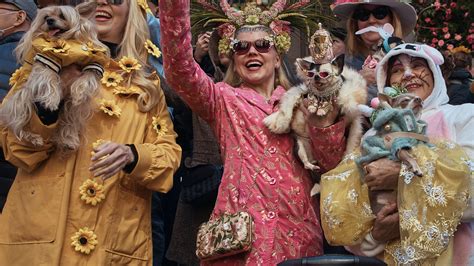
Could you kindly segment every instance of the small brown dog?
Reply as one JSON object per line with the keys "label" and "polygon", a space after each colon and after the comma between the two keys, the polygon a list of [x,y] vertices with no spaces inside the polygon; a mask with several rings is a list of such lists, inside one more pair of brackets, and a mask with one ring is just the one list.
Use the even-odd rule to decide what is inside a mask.
{"label": "small brown dog", "polygon": [[27,77],[27,81],[15,87],[5,101],[0,109],[0,123],[13,131],[17,138],[25,140],[36,146],[42,146],[45,140],[39,135],[29,131],[28,125],[33,113],[37,111],[35,104],[51,111],[57,111],[63,103],[58,120],[58,129],[51,140],[60,150],[76,150],[79,146],[81,133],[87,120],[92,114],[93,97],[98,93],[103,69],[99,63],[90,63],[83,67],[81,75],[74,81],[70,87],[66,88],[64,84],[69,81],[61,81],[59,74],[65,60],[61,59],[61,51],[53,45],[52,49],[57,49],[56,56],[46,56],[40,51],[34,50],[33,42],[40,40],[44,43],[58,43],[70,47],[68,42],[73,40],[82,43],[82,49],[86,51],[91,47],[95,47],[104,54],[104,58],[108,57],[108,48],[99,41],[93,23],[89,20],[95,12],[96,3],[86,2],[74,8],[70,6],[51,6],[40,9],[29,30],[20,42],[16,50],[19,62],[31,71]]}

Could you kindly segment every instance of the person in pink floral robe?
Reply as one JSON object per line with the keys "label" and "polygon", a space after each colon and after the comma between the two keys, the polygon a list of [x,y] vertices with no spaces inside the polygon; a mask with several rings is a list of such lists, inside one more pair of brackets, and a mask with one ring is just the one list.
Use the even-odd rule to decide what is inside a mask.
{"label": "person in pink floral robe", "polygon": [[[310,190],[313,185],[308,171],[304,169],[293,150],[294,140],[290,134],[275,135],[264,126],[262,120],[277,109],[280,99],[286,88],[274,85],[276,81],[275,69],[279,68],[280,57],[273,46],[268,53],[259,53],[253,45],[245,55],[232,54],[232,64],[243,82],[237,88],[223,82],[214,84],[193,59],[191,40],[189,10],[189,0],[169,0],[160,2],[160,10],[163,57],[166,77],[169,84],[191,108],[210,124],[219,142],[225,168],[216,204],[211,219],[223,213],[234,213],[238,211],[245,211],[251,214],[255,222],[254,239],[251,251],[208,262],[209,264],[232,265],[274,265],[288,259],[322,255],[323,236],[319,221],[319,208],[310,196]],[[331,121],[315,121],[311,129],[315,156],[320,166],[327,170],[336,166],[341,159],[345,150],[344,121],[338,117],[337,112],[331,116]],[[253,41],[268,35],[265,31],[253,30],[236,34],[237,39]],[[245,67],[253,59],[261,63],[260,67]]]}

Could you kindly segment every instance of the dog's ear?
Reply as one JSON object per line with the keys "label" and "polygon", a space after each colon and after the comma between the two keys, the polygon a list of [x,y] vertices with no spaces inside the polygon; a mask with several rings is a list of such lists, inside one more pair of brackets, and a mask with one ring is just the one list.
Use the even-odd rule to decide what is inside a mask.
{"label": "dog's ear", "polygon": [[76,11],[83,17],[87,19],[91,19],[95,13],[96,7],[97,7],[97,3],[94,1],[87,1],[80,4],[75,7]]}
{"label": "dog's ear", "polygon": [[[378,96],[380,103],[385,103],[389,105],[390,106],[392,106],[392,98],[389,96],[383,93],[378,93]],[[386,106],[387,105],[383,106],[386,107]]]}
{"label": "dog's ear", "polygon": [[331,64],[337,67],[337,75],[340,75],[342,72],[343,71],[345,58],[344,54],[342,54],[340,55],[331,61]]}
{"label": "dog's ear", "polygon": [[305,58],[297,58],[296,61],[296,65],[299,70],[306,71],[304,70],[309,70],[313,67],[312,66],[314,63],[309,60]]}

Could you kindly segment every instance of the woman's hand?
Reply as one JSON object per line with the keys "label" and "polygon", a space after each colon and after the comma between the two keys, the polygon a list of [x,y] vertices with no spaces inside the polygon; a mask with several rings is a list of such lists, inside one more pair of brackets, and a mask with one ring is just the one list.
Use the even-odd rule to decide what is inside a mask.
{"label": "woman's hand", "polygon": [[89,169],[94,175],[96,177],[101,175],[104,180],[114,175],[124,168],[128,164],[135,160],[134,155],[130,147],[125,145],[112,142],[108,142],[94,149],[95,154],[91,158],[92,163]]}
{"label": "woman's hand", "polygon": [[200,63],[203,57],[208,53],[209,49],[209,41],[211,33],[212,32],[207,32],[199,35],[196,44],[196,48],[194,52],[194,57],[197,62]]}
{"label": "woman's hand", "polygon": [[307,121],[310,126],[314,126],[319,128],[323,128],[328,127],[336,123],[339,115],[340,110],[339,106],[336,101],[332,101],[332,110],[328,112],[325,116],[319,116],[314,113],[309,113],[308,109],[308,99],[304,99],[303,102],[303,106],[300,105],[300,109],[305,115]]}
{"label": "woman's hand", "polygon": [[385,205],[377,214],[374,226],[371,232],[373,238],[378,242],[384,243],[389,241],[400,237],[399,218],[398,210],[396,204],[392,204],[390,205]]}
{"label": "woman's hand", "polygon": [[362,68],[359,72],[363,77],[366,81],[368,85],[375,84],[376,82],[376,77],[375,69],[366,68]]}
{"label": "woman's hand", "polygon": [[366,173],[365,177],[365,181],[368,186],[369,190],[393,190],[397,189],[400,170],[401,168],[401,163],[391,160],[387,158],[383,158],[372,162],[368,164],[363,167]]}

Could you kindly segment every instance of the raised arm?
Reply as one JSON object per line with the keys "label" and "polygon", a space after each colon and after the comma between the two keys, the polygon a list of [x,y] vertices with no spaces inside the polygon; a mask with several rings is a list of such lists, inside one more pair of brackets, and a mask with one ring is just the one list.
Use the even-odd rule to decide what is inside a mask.
{"label": "raised arm", "polygon": [[214,119],[216,100],[219,93],[213,82],[199,66],[194,60],[193,51],[191,44],[190,19],[189,11],[190,7],[189,0],[170,0],[166,1],[160,1],[159,11],[160,10],[162,52],[165,69],[165,74],[167,82],[188,105],[203,118],[209,121],[213,121]]}

